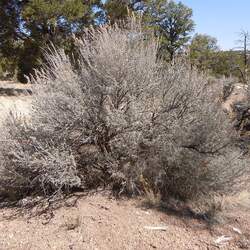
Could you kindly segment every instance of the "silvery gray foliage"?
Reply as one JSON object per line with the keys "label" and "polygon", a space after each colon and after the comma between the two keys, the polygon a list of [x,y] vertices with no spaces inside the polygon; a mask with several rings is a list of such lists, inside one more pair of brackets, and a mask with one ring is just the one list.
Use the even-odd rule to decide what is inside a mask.
{"label": "silvery gray foliage", "polygon": [[[17,118],[9,119],[4,146],[1,144],[1,168],[0,189],[5,193],[19,193],[23,195],[35,192],[53,193],[74,188],[89,188],[108,185],[118,192],[141,193],[146,192],[148,188],[161,193],[163,197],[174,196],[184,199],[189,199],[213,192],[231,191],[231,183],[247,172],[248,168],[240,164],[241,153],[236,150],[232,144],[232,130],[227,118],[221,109],[216,84],[211,85],[205,76],[190,68],[186,61],[179,58],[173,66],[157,60],[157,41],[149,35],[144,34],[139,23],[132,21],[125,27],[109,26],[87,30],[83,38],[74,40],[79,51],[74,63],[62,50],[51,47],[46,54],[47,64],[29,80],[33,85],[32,119],[28,122],[19,121]],[[236,155],[233,161],[228,162],[232,153]]]}

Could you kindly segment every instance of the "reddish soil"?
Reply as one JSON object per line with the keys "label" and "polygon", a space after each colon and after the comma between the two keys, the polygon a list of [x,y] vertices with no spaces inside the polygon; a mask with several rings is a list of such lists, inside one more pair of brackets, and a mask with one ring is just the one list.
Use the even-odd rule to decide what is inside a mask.
{"label": "reddish soil", "polygon": [[[250,214],[246,211],[233,211],[224,215],[224,223],[219,225],[209,225],[203,221],[191,218],[178,216],[162,211],[155,209],[148,209],[142,206],[142,200],[117,200],[109,198],[108,196],[99,194],[85,197],[80,199],[72,206],[64,206],[56,210],[52,210],[39,216],[18,215],[13,217],[15,209],[4,209],[0,210],[0,250],[15,249],[21,250],[52,249],[64,250],[91,249],[109,250],[114,249],[168,249],[172,250],[177,249],[193,250],[198,249],[250,249]],[[230,240],[220,244],[215,241],[222,236],[230,237]],[[151,230],[147,228],[149,226],[164,226],[166,230]]]}

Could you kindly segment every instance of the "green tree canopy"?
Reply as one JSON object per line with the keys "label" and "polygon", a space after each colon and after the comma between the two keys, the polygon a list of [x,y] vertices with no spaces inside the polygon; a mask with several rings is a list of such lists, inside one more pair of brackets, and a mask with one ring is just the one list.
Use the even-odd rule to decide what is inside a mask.
{"label": "green tree canopy", "polygon": [[66,47],[70,50],[71,45],[70,41],[72,33],[80,33],[84,27],[94,23],[100,13],[96,10],[101,4],[101,0],[89,0],[87,1],[79,0],[4,0],[0,4],[0,53],[4,56],[10,56],[6,53],[9,51],[14,51],[13,47],[17,45],[19,46],[18,61],[20,72],[20,79],[25,74],[31,73],[33,68],[38,66],[41,55],[42,48],[52,42],[57,45]]}
{"label": "green tree canopy", "polygon": [[112,24],[116,22],[121,20],[125,20],[133,11],[134,15],[138,13],[143,14],[146,8],[146,1],[140,0],[106,0],[104,5],[103,8],[107,22],[111,22]]}
{"label": "green tree canopy", "polygon": [[190,38],[190,34],[194,29],[194,22],[192,18],[193,13],[192,10],[183,4],[181,2],[177,3],[171,0],[170,1],[164,0],[152,1],[154,0],[147,0],[146,3],[145,13],[144,17],[147,23],[155,29],[155,34],[160,37],[161,46],[160,49],[160,56],[164,55],[167,52],[171,61],[172,61],[176,53],[188,42]]}
{"label": "green tree canopy", "polygon": [[128,15],[128,11],[130,6],[129,2],[125,0],[107,0],[104,6],[106,12],[107,20],[111,22],[112,23],[114,23],[120,20],[126,19]]}
{"label": "green tree canopy", "polygon": [[191,65],[198,67],[200,70],[208,72],[214,76],[219,77],[224,76],[229,77],[231,76],[239,78],[242,81],[244,77],[243,74],[244,63],[242,59],[241,52],[239,51],[222,51],[217,44],[217,39],[208,35],[204,34],[196,34],[193,38],[189,48],[190,52],[190,59]]}
{"label": "green tree canopy", "polygon": [[172,61],[177,51],[181,49],[190,39],[190,32],[192,32],[194,28],[194,23],[192,19],[192,10],[183,4],[181,2],[177,3],[171,0],[133,0],[135,1],[127,0],[107,0],[105,7],[107,18],[112,23],[118,20],[126,18],[128,14],[128,10],[131,10],[142,15],[146,27],[153,29],[156,36],[160,38],[160,42],[161,44],[159,52],[159,56],[168,58]]}
{"label": "green tree canopy", "polygon": [[99,24],[109,21],[112,23],[127,17],[129,10],[138,12],[142,15],[145,26],[154,30],[155,35],[159,37],[160,43],[159,55],[168,59],[173,60],[175,54],[186,44],[190,37],[190,33],[194,27],[194,23],[192,20],[192,10],[181,3],[177,3],[171,0],[108,0],[103,4],[101,0],[1,0],[0,5],[0,53],[2,57],[11,58],[12,63],[18,65],[19,71],[19,79],[24,80],[23,75],[31,73],[33,68],[40,67],[42,56],[42,49],[48,46],[52,42],[56,45],[62,47],[71,53],[73,49],[72,34],[81,34],[83,27]]}
{"label": "green tree canopy", "polygon": [[219,51],[219,48],[217,44],[217,39],[208,35],[204,34],[196,34],[193,38],[190,47],[190,56],[191,64],[196,66],[201,70],[207,70],[212,68],[212,64],[214,63],[215,52]]}
{"label": "green tree canopy", "polygon": [[15,71],[16,65],[21,44],[20,41],[26,37],[26,35],[23,35],[21,29],[20,10],[23,2],[14,0],[1,0],[0,3],[0,66],[3,71],[7,71],[13,75]]}

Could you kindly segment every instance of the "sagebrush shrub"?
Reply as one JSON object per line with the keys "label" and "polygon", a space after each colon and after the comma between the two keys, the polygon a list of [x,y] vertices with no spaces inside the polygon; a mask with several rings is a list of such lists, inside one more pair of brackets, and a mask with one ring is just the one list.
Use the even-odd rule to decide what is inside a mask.
{"label": "sagebrush shrub", "polygon": [[78,49],[77,59],[73,61],[60,49],[51,48],[46,54],[47,64],[30,79],[34,92],[31,114],[32,119],[28,122],[19,121],[17,118],[9,119],[5,139],[5,144],[1,146],[1,163],[0,192],[8,196],[8,193],[25,195],[35,192],[42,192],[46,194],[78,188],[92,188],[100,186],[110,186],[118,193],[143,193],[149,190],[160,193],[163,198],[173,196],[183,199],[192,199],[215,192],[229,192],[236,181],[249,171],[249,164],[241,164],[247,161],[232,143],[233,132],[226,116],[221,110],[218,90],[216,84],[210,84],[205,75],[200,74],[181,59],[170,65],[157,59],[157,41],[149,34],[145,34],[139,24],[132,21],[124,27],[110,26],[87,30],[83,38],[75,41]]}

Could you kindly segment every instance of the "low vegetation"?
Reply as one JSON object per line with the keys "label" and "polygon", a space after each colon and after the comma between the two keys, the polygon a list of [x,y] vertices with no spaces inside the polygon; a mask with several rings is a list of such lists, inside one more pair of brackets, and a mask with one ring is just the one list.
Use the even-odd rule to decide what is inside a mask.
{"label": "low vegetation", "polygon": [[144,33],[137,22],[133,21],[123,27],[109,26],[86,30],[84,38],[75,40],[79,58],[73,62],[63,50],[52,47],[46,54],[47,64],[28,80],[33,84],[33,100],[31,114],[32,120],[28,121],[12,113],[1,132],[0,159],[0,197],[17,200],[31,194],[41,194],[48,196],[75,190],[87,190],[100,187],[109,187],[118,195],[126,194],[133,195],[152,192],[164,199],[172,197],[186,201],[199,199],[217,194],[226,194],[236,192],[247,186],[250,167],[249,160],[237,143],[237,134],[220,105],[219,95],[222,91],[219,86],[210,82],[208,78],[179,57],[175,63],[167,64],[157,58],[158,44],[154,37]]}

